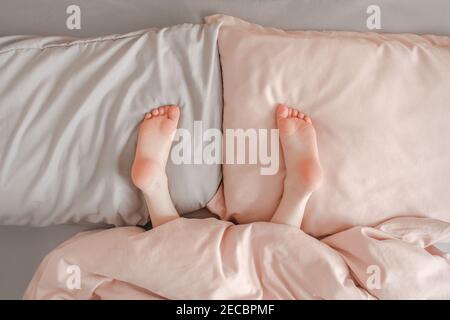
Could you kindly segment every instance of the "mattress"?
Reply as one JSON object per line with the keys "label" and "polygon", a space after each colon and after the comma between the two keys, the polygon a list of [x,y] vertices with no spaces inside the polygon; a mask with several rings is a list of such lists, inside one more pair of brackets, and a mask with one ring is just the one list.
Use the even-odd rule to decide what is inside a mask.
{"label": "mattress", "polygon": [[[67,30],[66,25],[66,9],[70,2],[66,1],[39,0],[38,6],[34,0],[0,0],[0,36],[19,34],[62,35],[82,37],[122,33],[153,27],[162,27],[186,22],[193,23],[200,23],[204,17],[211,14],[220,13],[236,16],[259,24],[286,29],[366,31],[366,9],[374,2],[369,0],[350,0],[346,1],[332,0],[248,0],[244,2],[239,0],[130,0],[125,2],[120,0],[77,0],[82,11],[81,30]],[[0,299],[20,299],[38,264],[49,251],[66,239],[83,230],[107,227],[103,225],[62,225],[41,228],[21,227],[0,227],[0,254],[2,258],[0,269]],[[382,32],[404,32],[424,34],[450,35],[450,24],[448,24],[448,12],[450,12],[450,2],[443,0],[433,0],[425,2],[420,0],[380,0],[376,2],[381,7],[382,17]],[[450,245],[440,247],[450,253]],[[204,210],[196,214],[207,215]]]}

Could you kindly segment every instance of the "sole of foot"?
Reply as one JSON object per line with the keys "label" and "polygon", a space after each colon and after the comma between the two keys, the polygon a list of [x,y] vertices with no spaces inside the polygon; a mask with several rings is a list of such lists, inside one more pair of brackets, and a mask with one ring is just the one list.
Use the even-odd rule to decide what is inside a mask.
{"label": "sole of foot", "polygon": [[311,118],[298,110],[281,104],[277,106],[276,115],[277,125],[279,130],[281,143],[284,155],[286,167],[286,172],[285,187],[291,187],[302,192],[312,192],[319,188],[322,181],[322,169],[320,165],[316,134]]}
{"label": "sole of foot", "polygon": [[144,192],[149,192],[159,183],[166,183],[167,177],[165,172],[165,168],[172,143],[180,115],[180,107],[173,105],[168,105],[156,108],[146,114],[139,128],[138,138],[136,152],[131,174],[132,180],[135,185]]}

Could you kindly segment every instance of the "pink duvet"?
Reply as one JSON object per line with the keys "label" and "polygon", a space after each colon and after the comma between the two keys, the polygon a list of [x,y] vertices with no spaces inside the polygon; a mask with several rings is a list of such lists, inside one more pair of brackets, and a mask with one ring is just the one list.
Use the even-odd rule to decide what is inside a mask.
{"label": "pink duvet", "polygon": [[[450,38],[405,35],[385,36],[370,34],[301,32],[287,33],[280,30],[267,29],[229,17],[215,16],[208,20],[220,19],[224,23],[219,39],[225,94],[224,128],[273,128],[273,108],[278,101],[299,107],[313,117],[318,135],[319,151],[326,177],[324,185],[313,196],[308,204],[302,229],[265,222],[235,225],[231,222],[213,219],[178,219],[148,231],[135,227],[118,228],[82,233],[64,243],[48,255],[40,265],[25,294],[26,299],[365,299],[450,299],[450,258],[432,245],[437,242],[450,241],[449,206],[450,118],[446,116],[450,99]],[[284,169],[274,176],[260,176],[258,166],[224,165],[224,190],[209,204],[223,219],[232,218],[242,223],[270,219],[281,195]],[[73,282],[74,270],[78,270],[79,281]]]}
{"label": "pink duvet", "polygon": [[[264,222],[240,225],[211,218],[202,220],[181,218],[146,232],[138,227],[128,227],[82,233],[64,243],[48,255],[40,265],[25,294],[26,299],[266,299],[370,299],[427,298],[450,299],[450,259],[432,245],[436,242],[450,240],[450,223],[424,218],[396,218],[374,227],[354,227],[327,237],[319,241],[296,228]],[[68,286],[73,266],[80,270],[79,288]]]}

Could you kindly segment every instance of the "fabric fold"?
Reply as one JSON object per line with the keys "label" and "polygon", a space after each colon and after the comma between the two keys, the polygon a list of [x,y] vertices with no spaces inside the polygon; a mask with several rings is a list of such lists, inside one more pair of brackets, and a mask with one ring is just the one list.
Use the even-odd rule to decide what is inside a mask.
{"label": "fabric fold", "polygon": [[[392,219],[374,228],[366,227],[354,227],[325,238],[320,241],[293,227],[264,222],[241,225],[214,219],[190,219],[180,218],[149,231],[134,227],[127,227],[82,233],[67,241],[50,253],[40,265],[25,294],[24,299],[116,299],[120,298],[159,299],[370,299],[429,298],[450,299],[450,268],[448,257],[425,250],[432,246],[432,242],[450,236],[450,227],[448,223],[431,219],[417,218]],[[71,265],[80,268],[80,289],[72,289],[67,284],[74,275],[66,272]]]}

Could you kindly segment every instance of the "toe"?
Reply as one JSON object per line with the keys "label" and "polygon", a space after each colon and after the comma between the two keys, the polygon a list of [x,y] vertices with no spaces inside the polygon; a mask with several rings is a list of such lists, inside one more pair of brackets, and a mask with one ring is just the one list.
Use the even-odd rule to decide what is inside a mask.
{"label": "toe", "polygon": [[288,115],[289,119],[290,118],[292,117],[293,109],[291,108],[289,108]]}
{"label": "toe", "polygon": [[304,119],[305,115],[301,112],[299,112],[298,116],[300,119]]}
{"label": "toe", "polygon": [[158,116],[159,114],[159,113],[158,109],[153,109],[151,112],[152,116]]}
{"label": "toe", "polygon": [[167,107],[167,115],[169,119],[176,121],[178,121],[180,114],[180,109],[179,107],[174,105],[171,105]]}
{"label": "toe", "polygon": [[288,117],[288,109],[285,105],[281,104],[278,104],[277,107],[276,112],[277,120],[283,119]]}
{"label": "toe", "polygon": [[166,105],[162,108],[164,108],[165,115],[168,115],[168,111],[170,107],[171,106]]}
{"label": "toe", "polygon": [[299,112],[297,111],[299,110],[294,109],[292,112],[292,116],[294,117],[298,117]]}
{"label": "toe", "polygon": [[311,124],[312,122],[310,117],[306,116],[304,116],[304,121],[306,121],[306,122]]}
{"label": "toe", "polygon": [[149,111],[147,114],[146,112],[145,119],[149,119],[152,118],[152,115]]}
{"label": "toe", "polygon": [[159,115],[164,115],[165,113],[165,107],[163,106],[158,108]]}

